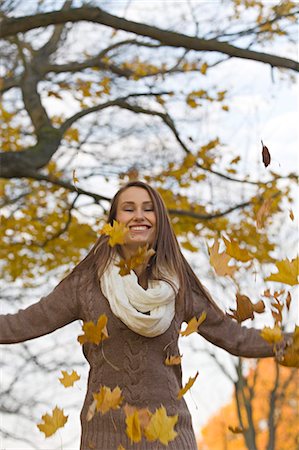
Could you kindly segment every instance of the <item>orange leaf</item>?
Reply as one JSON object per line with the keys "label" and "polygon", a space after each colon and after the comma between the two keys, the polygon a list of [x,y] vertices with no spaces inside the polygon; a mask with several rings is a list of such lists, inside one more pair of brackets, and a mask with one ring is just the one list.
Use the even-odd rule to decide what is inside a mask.
{"label": "orange leaf", "polygon": [[198,330],[199,326],[203,323],[206,318],[206,312],[202,312],[202,313],[198,319],[195,316],[188,322],[187,327],[184,331],[180,331],[181,336],[187,336],[193,333],[194,332],[198,332]]}
{"label": "orange leaf", "polygon": [[169,356],[164,360],[165,365],[169,366],[173,365],[177,365],[181,364],[181,358],[183,358],[179,355],[171,355],[173,356]]}
{"label": "orange leaf", "polygon": [[243,434],[245,430],[242,428],[238,426],[228,426],[228,429],[234,434]]}
{"label": "orange leaf", "polygon": [[52,412],[52,416],[48,414],[43,415],[41,419],[45,422],[37,425],[37,426],[41,432],[45,433],[45,437],[49,437],[53,435],[58,429],[64,427],[64,426],[68,419],[68,416],[64,416],[64,414],[63,409],[61,409],[56,406]]}
{"label": "orange leaf", "polygon": [[149,410],[148,408],[141,408],[139,409],[134,406],[130,405],[126,403],[123,409],[126,416],[127,417],[132,415],[136,412],[137,412],[140,426],[142,431],[143,430],[148,426],[152,414]]}
{"label": "orange leaf", "polygon": [[101,342],[109,337],[108,332],[106,326],[108,319],[106,315],[102,314],[99,318],[97,324],[91,321],[82,323],[82,329],[85,333],[77,338],[81,345],[87,342],[96,344],[97,346]]}
{"label": "orange leaf", "polygon": [[265,221],[269,214],[272,202],[272,200],[273,199],[269,198],[265,200],[259,209],[256,216],[256,220],[257,228],[263,228]]}
{"label": "orange leaf", "polygon": [[177,396],[178,399],[181,399],[186,392],[191,388],[196,380],[196,379],[198,375],[198,371],[195,376],[192,378],[191,376],[185,386],[182,388],[180,390]]}
{"label": "orange leaf", "polygon": [[80,379],[80,377],[77,373],[77,372],[73,370],[71,374],[68,374],[67,371],[63,371],[63,369],[61,372],[63,376],[62,378],[59,378],[59,380],[66,388],[71,387],[75,384],[74,383]]}
{"label": "orange leaf", "polygon": [[255,304],[252,303],[250,299],[246,295],[242,295],[238,293],[236,295],[237,309],[235,310],[231,308],[230,307],[230,312],[233,314],[227,314],[231,317],[237,320],[239,323],[250,318],[252,321],[254,318],[254,312],[259,313],[260,313],[264,312],[265,308],[264,302],[261,300]]}

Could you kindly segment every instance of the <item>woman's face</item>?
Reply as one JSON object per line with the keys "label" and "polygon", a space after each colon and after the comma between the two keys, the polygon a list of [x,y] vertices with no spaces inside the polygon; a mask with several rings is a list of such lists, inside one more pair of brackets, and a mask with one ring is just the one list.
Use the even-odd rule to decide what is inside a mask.
{"label": "woman's face", "polygon": [[118,201],[116,213],[116,219],[117,221],[125,224],[129,229],[126,239],[125,246],[126,249],[135,252],[139,246],[147,244],[151,246],[154,242],[156,234],[156,214],[154,211],[153,203],[149,194],[145,189],[133,186],[128,188],[120,194]]}

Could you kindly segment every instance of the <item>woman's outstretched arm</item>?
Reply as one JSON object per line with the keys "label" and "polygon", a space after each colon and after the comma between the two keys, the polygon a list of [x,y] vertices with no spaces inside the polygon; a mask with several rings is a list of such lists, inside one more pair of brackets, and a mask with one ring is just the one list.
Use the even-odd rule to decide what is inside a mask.
{"label": "woman's outstretched arm", "polygon": [[[249,328],[242,326],[224,313],[205,296],[196,292],[192,292],[192,298],[187,300],[187,320],[195,316],[199,317],[204,310],[207,315],[205,321],[199,327],[198,333],[213,344],[224,349],[235,356],[239,356],[253,358],[269,357],[274,356],[273,345],[264,340],[260,334],[260,330],[253,328]],[[285,339],[289,338],[289,334],[287,334]],[[278,346],[284,346],[283,342]]]}
{"label": "woman's outstretched arm", "polygon": [[48,296],[40,298],[41,300],[25,309],[20,310],[14,314],[8,314],[0,315],[0,343],[5,344],[9,344],[21,342],[28,340],[50,333],[59,328],[78,319],[81,319],[81,315],[77,290],[78,276],[71,276],[62,281]]}

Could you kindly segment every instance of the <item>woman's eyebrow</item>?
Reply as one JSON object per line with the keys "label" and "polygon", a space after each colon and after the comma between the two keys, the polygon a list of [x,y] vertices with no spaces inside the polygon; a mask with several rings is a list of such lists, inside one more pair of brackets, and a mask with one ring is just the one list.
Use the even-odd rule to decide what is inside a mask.
{"label": "woman's eyebrow", "polygon": [[[120,204],[122,205],[128,204],[131,205],[135,205],[135,202],[133,201],[125,201]],[[151,201],[146,201],[142,202],[143,205],[150,204],[148,205],[153,205],[153,202]]]}

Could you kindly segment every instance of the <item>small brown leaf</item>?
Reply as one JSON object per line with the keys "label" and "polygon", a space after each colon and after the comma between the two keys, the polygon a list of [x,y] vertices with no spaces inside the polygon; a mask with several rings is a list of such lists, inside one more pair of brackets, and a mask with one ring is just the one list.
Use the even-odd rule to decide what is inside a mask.
{"label": "small brown leaf", "polygon": [[290,209],[289,212],[289,216],[292,221],[294,221],[294,214],[292,209]]}
{"label": "small brown leaf", "polygon": [[266,168],[270,163],[271,161],[271,156],[269,151],[267,147],[263,144],[263,141],[261,141],[262,145],[262,156],[263,162]]}
{"label": "small brown leaf", "polygon": [[237,320],[239,323],[250,318],[252,321],[254,318],[254,312],[259,313],[260,313],[264,312],[265,308],[264,302],[261,300],[255,304],[251,302],[250,298],[245,295],[242,295],[238,293],[236,295],[237,309],[235,310],[231,308],[230,307],[230,312],[233,314],[227,314],[231,317]]}
{"label": "small brown leaf", "polygon": [[173,365],[177,365],[181,364],[181,358],[183,358],[179,355],[171,355],[166,358],[164,362],[165,364],[165,365],[169,366]]}
{"label": "small brown leaf", "polygon": [[228,429],[234,434],[243,434],[245,430],[241,427],[237,426],[228,426]]}
{"label": "small brown leaf", "polygon": [[290,292],[288,290],[288,292],[286,300],[286,304],[288,311],[290,308],[290,306],[292,299]]}

